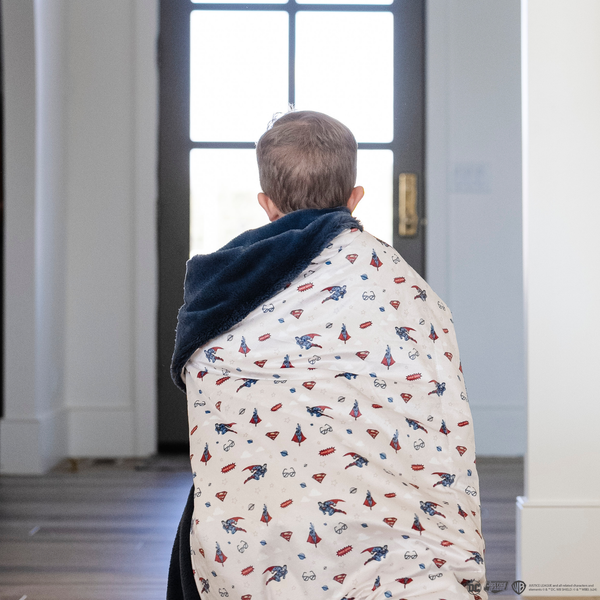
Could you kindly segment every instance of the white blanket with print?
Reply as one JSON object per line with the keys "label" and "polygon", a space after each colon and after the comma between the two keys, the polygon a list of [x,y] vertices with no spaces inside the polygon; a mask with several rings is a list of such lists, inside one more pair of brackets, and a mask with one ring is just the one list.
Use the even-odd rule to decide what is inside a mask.
{"label": "white blanket with print", "polygon": [[[426,598],[436,599],[473,598],[468,583],[485,586],[484,543],[481,535],[479,493],[472,422],[450,310],[395,251],[366,232],[348,230],[337,237],[292,284],[229,330],[196,351],[185,366],[192,462],[196,492],[190,544],[198,589],[202,598],[362,600]],[[474,597],[487,598],[484,590]]]}

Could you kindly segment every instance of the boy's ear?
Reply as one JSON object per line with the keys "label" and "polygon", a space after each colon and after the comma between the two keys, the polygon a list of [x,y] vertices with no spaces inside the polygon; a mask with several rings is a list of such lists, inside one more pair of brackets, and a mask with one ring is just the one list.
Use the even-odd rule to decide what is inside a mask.
{"label": "boy's ear", "polygon": [[283,215],[276,206],[271,199],[267,195],[262,192],[258,193],[258,201],[260,205],[265,211],[270,221],[272,222],[283,216]]}
{"label": "boy's ear", "polygon": [[364,195],[364,188],[361,186],[356,186],[353,190],[347,202],[347,207],[350,211],[352,213]]}

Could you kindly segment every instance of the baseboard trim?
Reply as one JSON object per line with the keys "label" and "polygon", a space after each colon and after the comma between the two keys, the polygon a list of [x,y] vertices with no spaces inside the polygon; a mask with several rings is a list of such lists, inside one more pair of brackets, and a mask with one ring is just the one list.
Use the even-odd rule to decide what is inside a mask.
{"label": "baseboard trim", "polygon": [[76,406],[68,408],[69,442],[69,456],[83,458],[114,458],[135,456],[135,415],[133,407],[108,407],[98,406],[94,407]]}
{"label": "baseboard trim", "polygon": [[[561,598],[599,598],[600,586],[600,574],[596,560],[600,554],[600,503],[594,499],[537,499],[531,502],[525,497],[518,497],[516,505],[517,515],[517,578],[528,585],[523,598],[550,598],[554,600]],[[556,588],[556,595],[548,595],[552,586]],[[568,587],[574,588],[572,593],[567,592]]]}
{"label": "baseboard trim", "polygon": [[48,471],[67,455],[67,423],[66,412],[62,407],[42,415],[22,417],[5,417],[0,420],[0,474],[7,475],[41,475]]}

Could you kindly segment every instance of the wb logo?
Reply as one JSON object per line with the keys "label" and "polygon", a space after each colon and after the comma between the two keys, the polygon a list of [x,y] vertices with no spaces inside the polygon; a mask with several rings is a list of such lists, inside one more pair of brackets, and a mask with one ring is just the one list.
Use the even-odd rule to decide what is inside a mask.
{"label": "wb logo", "polygon": [[474,581],[471,581],[466,585],[468,592],[474,595],[480,593],[482,589],[482,584],[478,581],[472,580]]}
{"label": "wb logo", "polygon": [[524,592],[526,588],[526,584],[522,581],[518,580],[513,582],[511,586],[513,590],[516,594],[520,595]]}

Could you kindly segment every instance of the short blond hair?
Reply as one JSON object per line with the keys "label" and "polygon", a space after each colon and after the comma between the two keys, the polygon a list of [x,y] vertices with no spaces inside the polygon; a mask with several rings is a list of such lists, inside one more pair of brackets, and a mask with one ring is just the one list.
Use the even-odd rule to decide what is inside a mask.
{"label": "short blond hair", "polygon": [[356,183],[357,153],[357,142],[351,131],[339,121],[325,114],[313,111],[290,111],[272,122],[257,144],[257,159],[262,190],[283,214],[297,210],[312,208],[331,208],[346,205]]}

